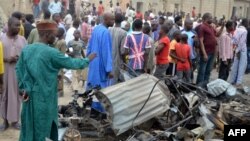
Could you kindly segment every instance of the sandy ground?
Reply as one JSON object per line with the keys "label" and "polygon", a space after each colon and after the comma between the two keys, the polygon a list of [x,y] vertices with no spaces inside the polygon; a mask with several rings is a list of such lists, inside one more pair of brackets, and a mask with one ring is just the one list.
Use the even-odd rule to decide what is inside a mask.
{"label": "sandy ground", "polygon": [[[0,141],[17,141],[19,136],[19,131],[11,128],[9,128],[9,129],[3,132],[0,132]],[[66,104],[72,99],[71,96],[73,93],[71,89],[70,88],[69,84],[65,83],[65,92],[64,97],[59,98],[59,104],[62,105]],[[245,75],[244,79],[244,83],[246,86],[250,86],[250,79],[247,78],[250,78],[250,74],[246,74],[248,75]],[[218,73],[214,70],[212,74],[212,78],[210,79],[216,79],[218,77]],[[82,140],[87,141],[93,141],[97,139],[89,139],[85,138]],[[0,123],[2,123],[2,121],[0,118]]]}

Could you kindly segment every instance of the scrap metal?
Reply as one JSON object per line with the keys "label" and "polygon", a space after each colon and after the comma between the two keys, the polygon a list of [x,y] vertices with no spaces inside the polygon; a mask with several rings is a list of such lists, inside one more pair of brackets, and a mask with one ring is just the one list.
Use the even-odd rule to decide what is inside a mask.
{"label": "scrap metal", "polygon": [[138,77],[116,85],[101,90],[95,94],[98,99],[103,105],[107,111],[108,115],[108,119],[111,121],[112,127],[116,135],[119,135],[130,129],[134,126],[136,126],[149,120],[163,113],[169,109],[171,98],[170,92],[165,84],[161,82],[157,84],[155,88],[152,92],[152,94],[149,100],[140,114],[134,122],[132,121],[135,119],[136,115],[147,99],[154,85],[158,80],[158,79],[151,75],[143,74]]}

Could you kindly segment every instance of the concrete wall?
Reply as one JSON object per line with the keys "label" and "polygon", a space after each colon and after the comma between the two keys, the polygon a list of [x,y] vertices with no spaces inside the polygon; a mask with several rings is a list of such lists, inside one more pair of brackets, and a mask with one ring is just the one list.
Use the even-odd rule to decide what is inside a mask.
{"label": "concrete wall", "polygon": [[[112,0],[113,6],[114,7],[115,7],[117,2],[119,2],[121,7],[125,12],[126,8],[126,4],[130,2],[130,0]],[[102,0],[103,2],[104,8],[105,6],[105,11],[109,10],[110,5],[109,1],[110,3],[110,0]],[[100,0],[88,0],[92,3],[95,3],[95,6],[98,7],[99,3]]]}
{"label": "concrete wall", "polygon": [[199,13],[203,14],[207,12],[212,13],[212,15],[218,17],[216,18],[221,18],[224,14],[227,19],[231,18],[232,14],[233,6],[237,7],[237,13],[238,17],[247,17],[247,15],[250,19],[250,1],[248,0],[132,0],[132,4],[136,9],[137,2],[143,2],[142,11],[143,12],[147,10],[148,10],[148,4],[155,3],[159,3],[153,7],[155,14],[159,11],[173,12],[178,9],[184,11],[187,15],[187,13],[191,13],[193,5],[195,8],[196,6],[196,11],[197,15]]}
{"label": "concrete wall", "polygon": [[1,2],[0,1],[0,6],[3,10],[4,13],[8,16],[12,15],[10,14],[13,13],[15,11],[20,11],[24,13],[32,13],[31,5],[30,0],[0,0]]}
{"label": "concrete wall", "polygon": [[237,9],[236,15],[238,16],[236,17],[245,17],[250,18],[250,8],[249,10],[250,6],[250,2],[236,1],[235,2],[233,6]]}

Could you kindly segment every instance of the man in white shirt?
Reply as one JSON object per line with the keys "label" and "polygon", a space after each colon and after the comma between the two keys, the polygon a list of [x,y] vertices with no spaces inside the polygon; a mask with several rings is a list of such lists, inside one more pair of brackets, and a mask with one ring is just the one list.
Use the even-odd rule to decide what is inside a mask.
{"label": "man in white shirt", "polygon": [[68,30],[70,27],[73,21],[73,19],[71,15],[71,14],[68,13],[65,17],[64,20],[66,30]]}
{"label": "man in white shirt", "polygon": [[52,15],[56,13],[61,13],[62,7],[62,5],[60,1],[56,0],[54,0],[54,1],[50,3],[49,8],[49,10],[51,14]]}

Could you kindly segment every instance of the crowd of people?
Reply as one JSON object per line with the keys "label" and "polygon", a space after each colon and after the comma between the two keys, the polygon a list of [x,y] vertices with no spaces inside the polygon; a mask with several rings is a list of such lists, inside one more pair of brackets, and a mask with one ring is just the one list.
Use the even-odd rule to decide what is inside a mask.
{"label": "crowd of people", "polygon": [[[105,88],[125,81],[122,70],[127,71],[131,78],[145,73],[153,75],[159,79],[169,76],[179,80],[205,87],[209,82],[212,69],[217,65],[219,78],[229,82],[239,88],[242,87],[243,78],[247,67],[247,42],[249,38],[247,29],[250,22],[246,19],[236,21],[221,19],[217,22],[210,13],[206,13],[201,17],[196,16],[194,7],[191,16],[187,15],[158,12],[157,16],[150,10],[142,14],[138,9],[137,12],[127,3],[127,9],[123,11],[117,2],[115,9],[112,4],[109,11],[100,1],[97,10],[93,3],[91,11],[87,11],[84,16],[71,9],[76,6],[69,1],[67,9],[61,1],[55,0],[51,3],[47,0],[34,0],[33,11],[35,15],[29,14],[25,15],[20,12],[13,12],[0,36],[0,71],[1,77],[0,114],[4,121],[0,127],[0,131],[6,130],[10,125],[17,129],[21,128],[20,141],[43,141],[46,137],[57,141],[57,95],[63,95],[64,69],[72,70],[72,90],[76,93],[85,85],[87,90],[96,87]],[[98,102],[93,102],[92,107],[103,112],[104,110]],[[22,102],[21,127],[19,120]],[[195,81],[195,73],[197,69],[197,78]]]}

